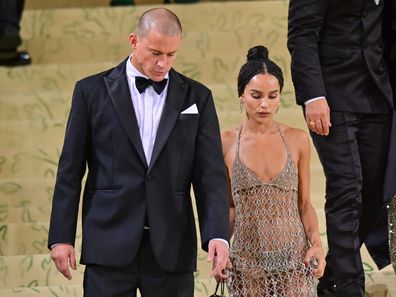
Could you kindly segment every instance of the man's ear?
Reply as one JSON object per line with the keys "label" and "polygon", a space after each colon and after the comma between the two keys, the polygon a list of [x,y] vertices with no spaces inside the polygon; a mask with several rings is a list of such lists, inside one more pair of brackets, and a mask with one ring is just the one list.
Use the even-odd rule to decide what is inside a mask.
{"label": "man's ear", "polygon": [[131,33],[129,36],[129,41],[130,47],[133,49],[131,50],[135,50],[138,42],[138,37],[135,33]]}

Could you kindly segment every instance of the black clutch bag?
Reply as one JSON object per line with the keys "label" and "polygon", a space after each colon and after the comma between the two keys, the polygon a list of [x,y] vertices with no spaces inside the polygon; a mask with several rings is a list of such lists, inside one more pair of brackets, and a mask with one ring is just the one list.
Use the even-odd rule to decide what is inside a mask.
{"label": "black clutch bag", "polygon": [[[222,281],[218,282],[217,282],[214,294],[213,294],[208,297],[225,297],[224,292],[224,282],[220,282]],[[218,293],[219,289],[220,291],[220,296]]]}

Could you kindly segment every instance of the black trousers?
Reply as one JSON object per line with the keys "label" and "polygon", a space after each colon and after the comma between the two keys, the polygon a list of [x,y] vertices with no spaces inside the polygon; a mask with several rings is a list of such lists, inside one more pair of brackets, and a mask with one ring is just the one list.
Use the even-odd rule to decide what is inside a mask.
{"label": "black trousers", "polygon": [[19,23],[20,23],[25,0],[0,0],[0,37],[4,30],[10,30],[14,31],[19,32],[20,27]]}
{"label": "black trousers", "polygon": [[1,44],[0,50],[15,50],[15,45],[14,45],[7,49],[6,43],[3,47],[1,40],[11,35],[19,35],[20,27],[20,22],[24,5],[24,0],[0,0],[0,46]]}
{"label": "black trousers", "polygon": [[138,255],[134,261],[130,266],[122,268],[99,266],[101,265],[87,265],[84,274],[84,297],[136,297],[138,288],[142,297],[193,297],[194,291],[194,278],[192,272],[177,273],[164,271],[159,267],[152,251],[149,235],[149,231],[145,231]]}
{"label": "black trousers", "polygon": [[337,290],[337,295],[343,297],[363,297],[365,278],[360,252],[361,245],[365,242],[373,259],[382,266],[389,263],[389,252],[387,242],[387,221],[386,210],[383,200],[383,184],[390,134],[390,114],[364,114],[337,112],[331,112],[331,119],[332,126],[328,137],[310,133],[322,164],[326,178],[326,200],[325,207],[327,234],[329,253],[327,257],[328,267],[325,274],[333,275]]}

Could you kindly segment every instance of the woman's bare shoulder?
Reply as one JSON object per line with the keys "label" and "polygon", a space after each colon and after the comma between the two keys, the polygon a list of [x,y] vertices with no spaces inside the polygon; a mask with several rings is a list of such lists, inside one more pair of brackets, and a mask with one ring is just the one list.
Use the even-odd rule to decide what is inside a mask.
{"label": "woman's bare shoulder", "polygon": [[227,152],[233,145],[234,144],[238,134],[239,130],[239,128],[232,128],[234,129],[224,130],[221,135],[223,150],[223,152]]}
{"label": "woman's bare shoulder", "polygon": [[290,146],[291,145],[299,147],[303,147],[309,143],[309,136],[307,132],[301,129],[293,127],[288,126],[284,124],[280,124],[279,126],[285,137]]}

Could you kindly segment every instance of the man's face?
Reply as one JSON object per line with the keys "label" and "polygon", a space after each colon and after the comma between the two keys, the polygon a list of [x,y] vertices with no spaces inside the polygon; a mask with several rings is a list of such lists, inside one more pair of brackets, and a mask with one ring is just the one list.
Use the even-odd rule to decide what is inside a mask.
{"label": "man's face", "polygon": [[133,50],[131,61],[134,67],[140,72],[154,81],[160,81],[165,77],[166,73],[170,70],[175,59],[180,42],[180,34],[173,36],[163,35],[154,31],[150,31],[147,35],[138,37],[135,33],[129,36],[129,42]]}

